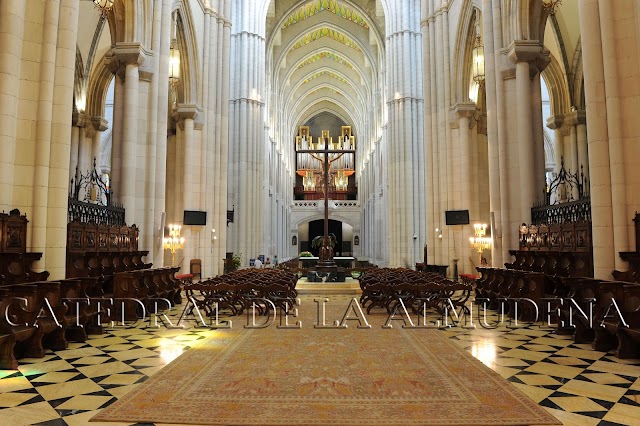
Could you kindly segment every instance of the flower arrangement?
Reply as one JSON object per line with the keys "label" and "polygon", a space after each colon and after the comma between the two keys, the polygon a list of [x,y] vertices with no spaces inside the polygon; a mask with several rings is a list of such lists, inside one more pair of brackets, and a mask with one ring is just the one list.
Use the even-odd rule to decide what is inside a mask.
{"label": "flower arrangement", "polygon": [[225,273],[232,272],[238,269],[240,266],[242,262],[242,255],[241,253],[239,254],[233,254],[232,258],[228,260],[225,261],[224,270]]}
{"label": "flower arrangement", "polygon": [[306,257],[313,257],[313,254],[311,252],[307,251],[302,251],[304,252],[301,252],[299,257],[301,258]]}

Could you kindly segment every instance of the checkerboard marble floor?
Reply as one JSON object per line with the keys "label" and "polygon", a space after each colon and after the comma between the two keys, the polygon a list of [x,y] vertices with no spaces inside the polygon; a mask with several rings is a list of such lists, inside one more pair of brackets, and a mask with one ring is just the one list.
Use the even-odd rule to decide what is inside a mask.
{"label": "checkerboard marble floor", "polygon": [[[135,327],[106,329],[104,335],[92,336],[85,343],[71,343],[66,351],[49,352],[44,359],[21,359],[18,371],[0,370],[0,423],[8,425],[86,425],[91,417],[144,381],[181,354],[221,331],[209,329],[152,327],[148,321]],[[640,425],[640,360],[619,360],[609,353],[593,351],[589,345],[574,344],[570,336],[559,336],[541,323],[516,327],[501,325],[494,329],[483,328],[476,322],[476,329],[456,327],[441,331],[538,403],[566,425]],[[330,303],[343,303],[347,307],[351,296],[329,295]],[[314,310],[313,296],[303,296],[302,306]],[[499,320],[495,313],[487,311],[487,323],[496,324]],[[180,313],[179,307],[168,316],[175,324]]]}

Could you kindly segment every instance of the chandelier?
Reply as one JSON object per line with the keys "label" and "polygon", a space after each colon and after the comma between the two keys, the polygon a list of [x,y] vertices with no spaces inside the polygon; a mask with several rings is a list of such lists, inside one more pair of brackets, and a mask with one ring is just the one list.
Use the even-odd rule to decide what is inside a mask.
{"label": "chandelier", "polygon": [[112,0],[93,0],[93,2],[96,8],[100,10],[102,16],[105,17],[108,12],[112,9],[114,4]]}
{"label": "chandelier", "polygon": [[482,265],[483,261],[482,252],[491,248],[492,240],[490,237],[486,237],[487,224],[474,224],[474,231],[475,237],[470,237],[470,244],[472,248],[478,251],[479,257],[479,265]]}
{"label": "chandelier", "polygon": [[174,87],[178,85],[180,77],[180,54],[177,43],[175,40],[171,44],[170,48],[169,63],[169,78],[170,84]]}
{"label": "chandelier", "polygon": [[547,12],[548,15],[554,15],[558,6],[562,3],[562,0],[542,0],[542,4],[543,10]]}
{"label": "chandelier", "polygon": [[184,237],[180,237],[181,227],[180,225],[169,224],[169,237],[165,237],[163,241],[163,248],[166,250],[170,250],[172,257],[171,266],[175,265],[175,254],[177,250],[181,250],[184,246],[185,239]]}
{"label": "chandelier", "polygon": [[480,30],[480,19],[478,11],[476,14],[477,23],[476,21],[476,35],[472,52],[472,76],[474,81],[479,85],[483,83],[485,79],[485,67],[484,48],[481,37]]}

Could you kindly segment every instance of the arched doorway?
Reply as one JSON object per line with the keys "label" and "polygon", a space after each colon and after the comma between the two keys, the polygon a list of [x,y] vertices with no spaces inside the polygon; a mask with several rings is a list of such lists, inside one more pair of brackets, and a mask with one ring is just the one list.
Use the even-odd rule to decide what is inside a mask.
{"label": "arched doorway", "polygon": [[[329,233],[335,235],[336,239],[336,245],[333,252],[335,256],[353,256],[353,235],[354,237],[353,227],[345,222],[329,219]],[[298,228],[299,244],[299,252],[308,251],[314,254],[314,256],[318,256],[318,249],[312,247],[312,242],[314,238],[323,235],[324,229],[324,223],[323,219],[318,219],[301,224]]]}

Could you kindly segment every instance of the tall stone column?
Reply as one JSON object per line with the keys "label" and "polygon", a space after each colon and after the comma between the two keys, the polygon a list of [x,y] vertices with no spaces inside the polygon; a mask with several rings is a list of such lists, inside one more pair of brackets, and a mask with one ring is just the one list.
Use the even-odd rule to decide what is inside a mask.
{"label": "tall stone column", "polygon": [[581,167],[580,172],[583,173],[585,178],[588,179],[589,175],[589,165],[588,144],[587,139],[586,116],[586,111],[577,111],[578,118],[578,122],[576,125],[576,142],[577,146],[578,162]]}
{"label": "tall stone column", "polygon": [[[32,225],[29,233],[31,240],[29,246],[33,252],[44,252],[46,248],[48,194],[49,178],[49,166],[51,154],[52,118],[56,56],[56,52],[60,6],[60,0],[53,0],[46,3],[44,17],[43,35],[40,62],[40,72],[39,95],[37,119],[35,159],[34,163],[35,167],[34,177]],[[45,262],[41,259],[36,266],[37,270],[44,269]],[[0,25],[3,25],[1,16]],[[4,144],[3,140],[0,144]]]}
{"label": "tall stone column", "polygon": [[498,126],[498,102],[496,92],[497,88],[496,75],[497,67],[494,38],[494,26],[491,0],[482,0],[482,24],[485,60],[485,81],[484,85],[486,98],[487,122],[488,172],[490,213],[494,217],[490,224],[493,241],[491,252],[492,265],[503,265],[501,231],[502,233],[501,194],[501,175],[500,152]]}
{"label": "tall stone column", "polygon": [[532,77],[537,71],[535,63],[541,52],[541,47],[538,41],[515,40],[509,48],[509,58],[516,63],[516,99],[517,109],[516,113],[517,119],[518,155],[520,174],[520,217],[519,221],[530,222],[530,210],[537,198],[536,193],[536,149],[534,136],[531,85]]}
{"label": "tall stone column", "polygon": [[93,145],[93,140],[96,134],[95,129],[87,119],[88,125],[82,128],[78,153],[78,164],[80,173],[85,174],[85,175],[93,170],[93,162],[91,157]]}
{"label": "tall stone column", "polygon": [[0,210],[10,211],[13,202],[12,198],[13,188],[15,145],[17,122],[17,114],[20,73],[23,47],[24,20],[27,3],[22,0],[3,0],[0,4]]}
{"label": "tall stone column", "polygon": [[254,21],[249,13],[239,7],[234,10],[234,22],[237,26],[231,36],[234,54],[232,67],[234,71],[231,81],[232,92],[231,97],[234,107],[233,116],[230,118],[236,131],[229,136],[232,143],[238,145],[238,152],[232,159],[238,178],[231,190],[236,193],[233,252],[243,254],[243,266],[249,265],[249,259],[265,253],[264,228],[264,219],[266,215],[263,184],[264,180],[264,164],[266,139],[264,134],[265,58],[265,39],[263,26]]}
{"label": "tall stone column", "polygon": [[609,137],[607,125],[607,99],[602,95],[605,85],[604,61],[598,0],[579,0],[579,16],[581,32],[581,41],[583,57],[584,86],[586,103],[590,170],[591,178],[592,236],[594,251],[594,277],[602,279],[610,279],[612,269],[619,267],[623,270],[625,266],[619,261],[614,245],[612,191],[611,169],[609,149]]}
{"label": "tall stone column", "polygon": [[[177,109],[176,116],[182,132],[182,146],[184,162],[182,172],[182,206],[183,210],[199,210],[198,201],[193,196],[197,183],[197,178],[194,174],[197,159],[199,157],[195,147],[194,128],[194,121],[198,114],[197,109],[195,105],[179,105]],[[183,252],[184,260],[182,263],[182,268],[183,272],[188,272],[190,260],[195,257],[195,249],[197,242],[195,239],[195,234],[192,230],[192,226],[186,225],[182,227],[182,235],[185,239],[185,246]],[[183,218],[183,211],[177,211],[176,216]]]}
{"label": "tall stone column", "polygon": [[157,72],[158,82],[157,103],[158,101],[156,120],[157,125],[156,136],[155,176],[154,203],[155,220],[154,225],[156,238],[154,243],[155,247],[153,261],[154,266],[164,266],[164,250],[162,246],[162,239],[164,231],[162,217],[167,218],[170,204],[167,199],[170,194],[168,182],[167,157],[169,149],[168,118],[169,90],[169,55],[171,39],[171,0],[162,0],[159,48],[157,52],[158,58],[158,68]]}
{"label": "tall stone column", "polygon": [[52,120],[51,152],[49,165],[46,248],[44,256],[45,260],[45,267],[50,273],[50,279],[54,280],[65,277],[68,191],[69,185],[68,181],[70,150],[69,142],[71,134],[73,85],[74,81],[79,7],[79,0],[61,0],[58,27]]}
{"label": "tall stone column", "polygon": [[[554,171],[557,177],[560,172],[564,158],[564,148],[563,133],[562,128],[564,121],[564,115],[555,115],[548,118],[546,124],[548,128],[554,131],[554,140],[555,138],[554,152],[556,161],[555,164]],[[563,189],[560,188],[558,196],[563,199],[562,193]]]}
{"label": "tall stone column", "polygon": [[78,114],[74,112],[72,124],[70,145],[69,174],[69,181],[74,180],[74,182],[77,181],[80,171],[78,167],[78,157],[80,138],[80,128],[77,124],[78,118]]}
{"label": "tall stone column", "polygon": [[107,120],[102,117],[95,116],[97,117],[92,117],[91,122],[92,125],[95,130],[95,134],[93,140],[91,154],[92,167],[95,158],[96,169],[99,175],[103,174],[102,173],[101,168],[101,160],[100,155],[101,149],[102,133],[108,129],[109,124]]}
{"label": "tall stone column", "polygon": [[118,71],[116,63],[111,66],[111,71],[114,72],[114,104],[112,130],[112,141],[110,185],[110,189],[115,200],[121,200],[122,176],[122,142],[124,115],[124,110],[123,106],[124,100],[124,86],[122,73]]}
{"label": "tall stone column", "polygon": [[116,194],[126,209],[125,220],[128,225],[135,224],[136,204],[136,169],[138,130],[139,68],[143,61],[144,57],[140,43],[117,43],[106,60],[108,66],[117,71],[124,71],[122,137],[121,146],[121,171],[120,196]]}
{"label": "tall stone column", "polygon": [[426,238],[426,216],[424,160],[425,156],[423,119],[424,115],[424,102],[422,86],[422,35],[419,31],[421,21],[418,12],[409,8],[398,12],[397,20],[387,25],[387,51],[388,125],[386,141],[389,147],[388,166],[390,190],[390,262],[392,266],[412,267],[422,259],[422,251]]}
{"label": "tall stone column", "polygon": [[[458,103],[453,107],[459,116],[459,138],[461,165],[459,169],[461,178],[459,182],[462,195],[461,200],[461,208],[469,210],[471,222],[480,221],[479,211],[474,208],[473,197],[471,173],[472,168],[477,168],[477,165],[471,164],[472,152],[471,124],[476,111],[476,107],[475,103]],[[472,273],[474,269],[469,259],[471,255],[470,245],[468,243],[469,239],[473,234],[471,226],[463,226],[462,231],[462,241],[461,254],[459,268],[459,273]]]}
{"label": "tall stone column", "polygon": [[[436,141],[432,138],[432,131],[434,124],[433,97],[435,97],[432,86],[435,81],[436,76],[432,74],[432,49],[435,49],[435,41],[432,36],[434,23],[430,13],[428,0],[422,0],[422,12],[421,30],[422,34],[423,86],[424,96],[426,100],[424,110],[425,148],[426,190],[426,207],[427,215],[425,243],[429,250],[427,263],[433,264],[436,242],[434,229],[438,227],[436,223],[436,213],[435,190],[437,180],[435,166],[436,159],[434,146]],[[373,257],[380,260],[379,245],[376,245],[376,252]],[[374,185],[374,207],[376,204],[376,189]]]}

